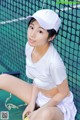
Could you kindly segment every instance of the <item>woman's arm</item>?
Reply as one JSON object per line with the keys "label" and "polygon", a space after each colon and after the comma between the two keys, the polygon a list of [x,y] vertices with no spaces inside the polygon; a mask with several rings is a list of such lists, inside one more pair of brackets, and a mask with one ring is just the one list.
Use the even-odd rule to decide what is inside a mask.
{"label": "woman's arm", "polygon": [[58,92],[48,103],[43,106],[44,107],[48,107],[49,106],[50,107],[58,105],[65,97],[69,95],[69,89],[67,80],[64,80],[61,84],[57,86]]}
{"label": "woman's arm", "polygon": [[30,103],[36,104],[35,103],[38,93],[38,87],[33,84],[33,88],[32,95]]}
{"label": "woman's arm", "polygon": [[25,117],[26,116],[33,112],[35,108],[35,104],[38,93],[38,90],[37,85],[36,87],[33,83],[33,87],[31,99],[28,105],[24,111],[23,114],[23,120]]}

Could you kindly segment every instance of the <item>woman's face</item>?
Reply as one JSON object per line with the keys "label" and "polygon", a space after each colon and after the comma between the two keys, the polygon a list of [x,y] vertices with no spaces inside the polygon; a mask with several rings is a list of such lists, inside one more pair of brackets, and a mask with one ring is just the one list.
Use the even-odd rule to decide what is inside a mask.
{"label": "woman's face", "polygon": [[48,35],[48,34],[47,30],[43,29],[36,20],[32,22],[31,22],[28,28],[27,34],[29,46],[30,45],[33,47],[38,47],[48,43],[48,38],[49,40]]}

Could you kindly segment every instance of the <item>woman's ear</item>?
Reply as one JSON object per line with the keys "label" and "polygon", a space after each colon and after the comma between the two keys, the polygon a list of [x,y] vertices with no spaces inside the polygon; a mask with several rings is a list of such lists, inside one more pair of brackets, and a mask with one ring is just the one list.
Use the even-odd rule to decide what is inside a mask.
{"label": "woman's ear", "polygon": [[55,37],[57,35],[53,35],[55,36],[49,37],[48,41],[52,41]]}

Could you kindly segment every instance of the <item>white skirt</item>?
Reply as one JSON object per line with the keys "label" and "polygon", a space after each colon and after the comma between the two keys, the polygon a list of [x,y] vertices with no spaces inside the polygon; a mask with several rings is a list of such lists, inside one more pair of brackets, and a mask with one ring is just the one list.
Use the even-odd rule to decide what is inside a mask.
{"label": "white skirt", "polygon": [[[70,96],[67,97],[62,100],[57,106],[63,113],[64,115],[64,120],[75,120],[75,118],[77,111],[73,101],[73,96],[72,92],[70,92]],[[37,105],[41,106],[40,107],[47,103],[51,98],[47,97],[40,92],[39,91],[38,97],[36,101]]]}

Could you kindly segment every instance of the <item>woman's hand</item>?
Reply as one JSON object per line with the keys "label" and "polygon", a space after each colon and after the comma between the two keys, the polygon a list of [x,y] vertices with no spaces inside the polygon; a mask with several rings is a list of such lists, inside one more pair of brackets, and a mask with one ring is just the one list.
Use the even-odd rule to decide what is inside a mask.
{"label": "woman's hand", "polygon": [[26,107],[26,108],[23,113],[23,117],[22,115],[23,119],[24,120],[24,118],[28,116],[33,112],[35,108],[35,104],[31,103]]}
{"label": "woman's hand", "polygon": [[46,110],[46,107],[44,106],[45,107],[41,107],[36,110],[35,110],[27,116],[29,120],[30,119],[35,120],[40,113],[44,110]]}
{"label": "woman's hand", "polygon": [[27,116],[29,118],[30,120],[30,118],[35,120],[37,114],[37,110],[36,110],[32,112]]}

